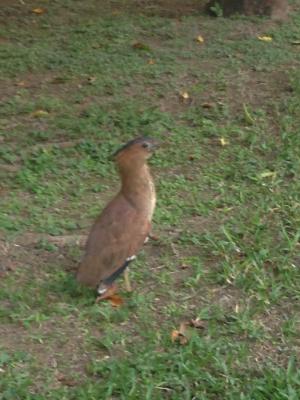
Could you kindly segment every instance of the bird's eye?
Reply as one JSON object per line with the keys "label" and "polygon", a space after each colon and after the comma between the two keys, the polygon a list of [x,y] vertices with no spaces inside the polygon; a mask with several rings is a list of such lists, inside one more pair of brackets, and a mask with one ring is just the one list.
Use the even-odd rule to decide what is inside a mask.
{"label": "bird's eye", "polygon": [[149,147],[149,143],[145,142],[142,144],[143,149],[144,148],[148,148]]}

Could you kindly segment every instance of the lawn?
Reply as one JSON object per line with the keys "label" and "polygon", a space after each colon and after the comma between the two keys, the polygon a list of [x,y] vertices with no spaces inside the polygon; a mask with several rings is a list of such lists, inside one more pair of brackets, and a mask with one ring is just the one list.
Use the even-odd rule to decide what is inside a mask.
{"label": "lawn", "polygon": [[[0,137],[0,400],[7,400],[161,400],[298,400],[300,395],[300,256],[300,3],[292,0],[290,18],[284,24],[259,18],[236,17],[228,19],[204,16],[196,1],[151,1],[66,0],[12,1],[4,0],[0,12],[0,82],[1,86]],[[120,279],[120,291],[125,303],[118,308],[107,302],[95,304],[95,293],[78,285],[74,276],[82,251],[82,244],[94,219],[118,189],[119,183],[110,155],[123,143],[141,134],[158,138],[163,145],[150,162],[156,184],[158,201],[152,228],[158,240],[147,243],[130,270],[134,293],[127,294]],[[191,324],[175,341],[176,330]]]}

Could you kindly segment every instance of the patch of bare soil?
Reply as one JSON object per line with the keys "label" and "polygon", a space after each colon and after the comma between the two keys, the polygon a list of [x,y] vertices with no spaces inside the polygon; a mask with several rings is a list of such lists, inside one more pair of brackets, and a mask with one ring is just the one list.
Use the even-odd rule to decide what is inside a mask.
{"label": "patch of bare soil", "polygon": [[[23,320],[8,323],[2,322],[0,326],[0,344],[2,350],[9,352],[25,351],[29,358],[31,373],[34,377],[33,390],[38,392],[43,389],[46,373],[52,388],[56,388],[63,385],[72,386],[78,385],[86,376],[86,366],[91,360],[93,356],[102,358],[98,350],[96,355],[86,350],[85,336],[86,330],[77,316],[70,312],[67,316],[53,314],[47,319],[40,322],[32,322],[27,326]],[[5,240],[4,234],[0,236],[0,283],[5,285],[5,279],[10,273],[13,277],[16,288],[20,288],[27,281],[32,279],[41,280],[47,279],[46,266],[60,262],[61,268],[65,270],[76,269],[77,260],[70,260],[66,255],[69,245],[79,245],[80,238],[84,240],[85,236],[52,237],[53,241],[59,248],[57,252],[48,252],[36,247],[37,243],[42,239],[51,240],[50,236],[31,233],[28,233],[12,241]],[[0,307],[8,316],[14,305],[9,299],[0,301]],[[48,293],[48,301],[57,301],[55,293]],[[61,308],[69,307],[63,303],[57,305]],[[19,301],[23,301],[21,296]],[[98,335],[102,332],[98,331]]]}
{"label": "patch of bare soil", "polygon": [[[144,14],[148,16],[157,16],[173,18],[178,18],[190,15],[196,15],[204,11],[207,0],[188,0],[184,1],[180,0],[129,0],[125,2],[118,0],[95,0],[88,3],[79,1],[73,2],[77,4],[73,7],[64,6],[64,14],[70,17],[75,16],[78,12],[82,15],[88,15],[95,12],[95,2],[101,13],[116,13],[124,11],[137,14]],[[0,0],[0,21],[6,24],[8,20],[13,20],[23,24],[32,23],[31,19],[35,14],[31,11],[35,8],[42,7],[47,14],[47,7],[51,1],[44,0],[41,4],[37,5],[35,1],[29,0],[24,1],[12,0]]]}
{"label": "patch of bare soil", "polygon": [[19,245],[6,240],[4,235],[1,235],[0,231],[0,272],[3,276],[6,272],[13,271],[22,266],[22,260],[24,256],[24,251],[26,254],[26,262],[29,263],[33,260],[32,253],[27,254],[27,252]]}
{"label": "patch of bare soil", "polygon": [[[144,14],[148,16],[158,16],[172,18],[178,18],[191,15],[196,15],[204,11],[207,0],[188,0],[184,1],[180,0],[151,0],[153,1],[145,0],[132,0],[126,2],[125,8],[132,12],[139,14]],[[114,8],[118,10],[120,6],[119,2],[114,2]],[[125,3],[122,3],[123,8]]]}
{"label": "patch of bare soil", "polygon": [[47,96],[58,96],[62,99],[67,99],[70,93],[77,92],[79,87],[89,84],[88,78],[82,78],[82,80],[74,80],[64,76],[60,76],[53,72],[42,73],[34,72],[35,73],[29,72],[20,74],[12,80],[1,80],[1,87],[0,100],[3,102],[7,101],[18,95],[20,91],[25,90],[29,94],[32,101],[38,98],[43,92],[47,93]]}
{"label": "patch of bare soil", "polygon": [[282,69],[271,73],[248,70],[244,71],[240,71],[239,76],[228,85],[226,92],[226,99],[230,107],[233,114],[238,115],[243,114],[243,106],[241,103],[240,99],[243,99],[243,103],[250,107],[252,109],[267,109],[268,114],[269,114],[276,118],[276,111],[273,106],[274,100],[278,101],[278,97],[285,98],[290,90],[289,78],[286,72]]}
{"label": "patch of bare soil", "polygon": [[73,386],[80,384],[80,381],[85,378],[86,373],[85,369],[87,364],[91,361],[92,354],[86,352],[84,342],[84,330],[71,315],[66,322],[57,317],[38,326],[33,326],[29,328],[25,328],[20,324],[1,324],[0,328],[1,348],[9,352],[25,351],[30,358],[30,364],[35,371],[34,377],[33,390],[42,390],[45,380],[45,373],[51,377],[51,388],[57,388],[64,385]]}
{"label": "patch of bare soil", "polygon": [[[6,239],[4,235],[0,235],[0,273],[3,277],[8,273],[25,268],[31,272],[36,270],[40,271],[43,263],[47,264],[60,259],[64,269],[68,271],[72,271],[76,269],[77,265],[77,261],[72,259],[68,256],[68,248],[71,246],[83,247],[86,239],[86,235],[76,234],[78,235],[54,236],[44,234],[40,234],[29,232],[9,241]],[[43,242],[43,241],[57,246],[58,250],[57,252],[50,252],[39,250],[39,243]]]}
{"label": "patch of bare soil", "polygon": [[[263,341],[257,341],[251,345],[251,355],[249,360],[251,364],[256,363],[257,365],[261,365],[269,361],[276,364],[279,367],[286,368],[288,364],[291,354],[300,355],[300,345],[299,340],[295,340],[294,336],[290,342],[283,333],[283,327],[284,323],[288,322],[291,315],[293,318],[295,311],[293,307],[290,303],[285,303],[283,304],[279,304],[275,307],[273,307],[263,314],[256,317],[255,321],[261,325],[265,331],[266,337]],[[300,329],[298,323],[295,334],[299,338]]]}

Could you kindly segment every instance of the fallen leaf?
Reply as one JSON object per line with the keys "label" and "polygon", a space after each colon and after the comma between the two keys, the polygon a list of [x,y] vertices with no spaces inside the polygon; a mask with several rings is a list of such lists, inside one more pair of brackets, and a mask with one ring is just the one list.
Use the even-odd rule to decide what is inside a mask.
{"label": "fallen leaf", "polygon": [[261,41],[270,42],[274,39],[273,38],[269,36],[258,36],[257,38]]}
{"label": "fallen leaf", "polygon": [[67,386],[74,386],[79,382],[73,378],[65,376],[63,373],[58,373],[57,378],[58,381]]}
{"label": "fallen leaf", "polygon": [[190,327],[191,326],[197,329],[202,329],[206,328],[206,322],[198,318],[194,319],[191,319],[190,323]]}
{"label": "fallen leaf", "polygon": [[46,10],[43,8],[38,8],[40,7],[32,9],[32,12],[35,14],[39,15],[44,14]]}
{"label": "fallen leaf", "polygon": [[196,41],[202,44],[203,42],[204,44],[204,38],[200,35],[198,35],[196,39]]}
{"label": "fallen leaf", "polygon": [[220,140],[219,141],[221,145],[222,146],[224,146],[222,147],[229,145],[229,141],[223,137],[222,137],[218,139]]}
{"label": "fallen leaf", "polygon": [[22,87],[26,87],[27,85],[25,81],[20,81],[16,83],[16,86]]}
{"label": "fallen leaf", "polygon": [[89,84],[94,84],[96,82],[97,78],[95,76],[92,76],[88,77],[88,80]]}
{"label": "fallen leaf", "polygon": [[185,100],[189,99],[190,97],[188,93],[189,92],[184,91],[182,92],[180,92],[180,97]]}
{"label": "fallen leaf", "polygon": [[9,271],[15,271],[17,269],[18,265],[17,263],[12,261],[8,261],[7,265],[6,266],[6,270]]}
{"label": "fallen leaf", "polygon": [[49,113],[47,111],[43,110],[39,109],[41,110],[37,110],[31,113],[31,116],[37,118],[45,117],[48,116]]}
{"label": "fallen leaf", "polygon": [[186,335],[186,334],[188,323],[184,322],[183,321],[180,325],[179,330],[173,330],[171,334],[171,339],[173,343],[177,342],[181,345],[185,345],[188,343],[188,339]]}
{"label": "fallen leaf", "polygon": [[190,266],[186,264],[181,264],[179,267],[180,269],[185,270],[190,268]]}
{"label": "fallen leaf", "polygon": [[255,120],[250,113],[246,105],[247,104],[243,104],[244,115],[245,119],[246,122],[252,125],[253,124],[255,123]]}
{"label": "fallen leaf", "polygon": [[149,46],[141,42],[134,42],[132,46],[133,48],[138,50],[149,51],[151,50]]}
{"label": "fallen leaf", "polygon": [[186,336],[181,333],[181,332],[177,330],[173,330],[171,336],[171,337],[173,343],[177,342],[181,345],[186,345],[188,342],[188,340]]}
{"label": "fallen leaf", "polygon": [[67,78],[65,77],[58,76],[54,78],[53,78],[51,82],[53,84],[61,84],[67,82]]}
{"label": "fallen leaf", "polygon": [[151,59],[149,59],[147,63],[150,65],[154,65],[156,63],[155,60]]}
{"label": "fallen leaf", "polygon": [[277,269],[277,265],[275,264],[271,261],[270,260],[266,260],[263,265],[265,268],[274,270],[275,272]]}
{"label": "fallen leaf", "polygon": [[270,171],[265,171],[259,174],[260,179],[261,178],[266,178],[270,177],[275,178],[277,174],[276,172]]}
{"label": "fallen leaf", "polygon": [[204,102],[206,103],[202,103],[201,106],[206,109],[209,109],[214,107],[214,104],[212,103]]}

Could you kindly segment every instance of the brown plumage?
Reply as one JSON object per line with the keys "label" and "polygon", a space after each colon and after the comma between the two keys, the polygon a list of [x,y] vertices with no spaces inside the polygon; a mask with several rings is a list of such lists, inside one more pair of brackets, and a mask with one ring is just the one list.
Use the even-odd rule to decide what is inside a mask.
{"label": "brown plumage", "polygon": [[142,246],[150,233],[151,221],[155,206],[156,198],[153,181],[146,161],[151,155],[156,145],[153,139],[140,137],[129,142],[115,153],[114,157],[121,180],[121,188],[118,194],[109,202],[95,222],[91,230],[87,241],[85,254],[80,264],[77,275],[78,281],[92,288],[98,288],[98,293],[103,295],[112,287],[115,280],[126,268],[129,263],[135,256]]}

